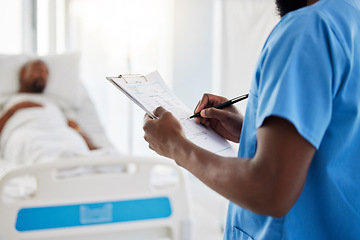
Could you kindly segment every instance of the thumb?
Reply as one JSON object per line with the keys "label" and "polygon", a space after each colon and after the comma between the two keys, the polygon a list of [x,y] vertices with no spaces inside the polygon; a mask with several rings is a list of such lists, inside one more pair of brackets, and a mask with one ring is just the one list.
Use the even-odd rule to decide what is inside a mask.
{"label": "thumb", "polygon": [[160,106],[161,107],[159,107],[154,110],[154,114],[158,117],[160,117],[165,114],[169,112],[164,108]]}
{"label": "thumb", "polygon": [[223,110],[214,108],[209,108],[202,110],[200,113],[201,117],[206,118],[213,118],[221,120],[222,119],[226,116],[227,113],[228,112]]}

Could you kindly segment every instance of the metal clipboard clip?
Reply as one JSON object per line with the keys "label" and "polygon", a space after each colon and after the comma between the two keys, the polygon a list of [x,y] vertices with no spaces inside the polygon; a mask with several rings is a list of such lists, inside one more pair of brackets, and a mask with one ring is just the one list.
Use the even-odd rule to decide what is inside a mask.
{"label": "metal clipboard clip", "polygon": [[[136,85],[140,85],[145,84],[145,85],[150,82],[144,75],[140,74],[128,74],[124,75],[120,75],[117,77],[106,77],[107,81],[108,80],[117,88],[122,92],[131,100],[146,112],[151,118],[155,119],[159,118],[153,114],[152,111],[149,110],[140,102],[128,91],[126,86],[124,85],[129,85],[130,88],[135,87],[136,89]],[[119,81],[117,80],[121,79],[124,81]]]}
{"label": "metal clipboard clip", "polygon": [[125,75],[119,75],[118,78],[122,78],[127,84],[132,84],[148,82],[147,78],[145,78],[147,77],[141,74],[127,74]]}

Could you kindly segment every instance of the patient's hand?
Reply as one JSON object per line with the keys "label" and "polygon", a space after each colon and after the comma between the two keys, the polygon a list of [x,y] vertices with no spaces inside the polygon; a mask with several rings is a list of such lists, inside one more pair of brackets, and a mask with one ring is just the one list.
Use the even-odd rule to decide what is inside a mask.
{"label": "patient's hand", "polygon": [[84,139],[88,146],[90,150],[94,150],[99,148],[98,147],[94,145],[90,138],[82,131],[80,127],[77,123],[78,122],[76,122],[72,120],[68,120],[68,126],[72,128],[80,134]]}
{"label": "patient's hand", "polygon": [[10,112],[11,110],[13,114],[14,113],[19,110],[22,109],[36,107],[43,107],[43,105],[33,102],[29,101],[23,101],[25,102],[21,102],[17,104],[16,104],[10,108]]}
{"label": "patient's hand", "polygon": [[80,132],[80,128],[78,124],[74,121],[72,120],[68,120],[68,126],[72,128],[78,132]]}

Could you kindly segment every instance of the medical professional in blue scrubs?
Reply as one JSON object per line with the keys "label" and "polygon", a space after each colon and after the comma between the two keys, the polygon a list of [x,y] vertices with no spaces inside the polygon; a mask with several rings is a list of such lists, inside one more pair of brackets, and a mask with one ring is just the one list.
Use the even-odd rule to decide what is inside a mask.
{"label": "medical professional in blue scrubs", "polygon": [[252,82],[247,109],[244,118],[233,106],[225,109],[216,109],[211,107],[228,100],[222,97],[205,94],[196,109],[202,115],[196,121],[214,129],[227,139],[236,142],[240,141],[238,158],[226,158],[218,156],[196,146],[186,139],[179,123],[171,114],[161,107],[154,111],[159,119],[150,119],[147,115],[144,120],[144,137],[149,143],[149,147],[161,155],[174,159],[177,164],[188,170],[210,187],[230,200],[224,239],[297,239],[302,240],[317,239],[360,239],[360,0],[326,0],[314,1],[276,0],[282,19],[272,32],[265,44],[259,58]]}

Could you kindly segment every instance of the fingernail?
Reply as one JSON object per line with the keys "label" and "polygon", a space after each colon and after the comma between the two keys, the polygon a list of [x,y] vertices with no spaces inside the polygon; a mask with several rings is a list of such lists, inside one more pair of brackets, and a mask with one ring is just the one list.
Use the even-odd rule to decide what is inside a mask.
{"label": "fingernail", "polygon": [[202,117],[206,117],[206,110],[202,110],[200,113],[200,114]]}

